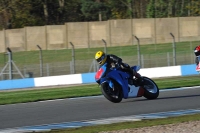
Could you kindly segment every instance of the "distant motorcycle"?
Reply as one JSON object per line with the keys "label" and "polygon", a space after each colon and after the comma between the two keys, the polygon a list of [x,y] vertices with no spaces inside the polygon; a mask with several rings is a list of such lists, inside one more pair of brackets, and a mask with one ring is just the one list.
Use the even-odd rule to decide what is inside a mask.
{"label": "distant motorcycle", "polygon": [[[114,103],[118,103],[122,101],[123,98],[126,99],[128,98],[141,97],[143,96],[148,99],[156,99],[159,95],[159,89],[156,83],[151,79],[147,77],[143,76],[142,76],[144,83],[143,81],[143,85],[139,86],[137,82],[137,80],[133,79],[129,74],[123,71],[118,67],[110,68],[107,67],[107,63],[104,64],[104,65],[99,68],[95,75],[95,80],[101,87],[101,91],[105,98]],[[140,66],[132,66],[131,68],[138,72],[140,70]]]}
{"label": "distant motorcycle", "polygon": [[200,73],[200,56],[198,56],[198,62],[199,62],[196,66],[196,71]]}

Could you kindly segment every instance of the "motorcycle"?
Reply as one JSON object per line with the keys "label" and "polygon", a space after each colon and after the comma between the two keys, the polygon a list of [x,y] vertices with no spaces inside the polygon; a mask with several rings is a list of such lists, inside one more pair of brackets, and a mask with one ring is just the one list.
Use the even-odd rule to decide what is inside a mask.
{"label": "motorcycle", "polygon": [[197,58],[199,63],[196,65],[196,71],[200,73],[200,56],[197,57],[199,58]]}
{"label": "motorcycle", "polygon": [[[115,67],[109,68],[107,65],[107,63],[103,64],[96,73],[95,76],[95,80],[101,87],[101,91],[105,98],[114,103],[118,103],[122,101],[123,97],[125,99],[130,98],[141,97],[143,96],[148,99],[156,99],[159,95],[159,89],[156,83],[151,79],[147,77],[143,76],[142,75],[143,80],[142,85],[139,85],[139,84],[136,79],[134,79],[126,72],[122,71],[120,67]],[[131,68],[137,72],[140,70],[140,66],[132,66]]]}

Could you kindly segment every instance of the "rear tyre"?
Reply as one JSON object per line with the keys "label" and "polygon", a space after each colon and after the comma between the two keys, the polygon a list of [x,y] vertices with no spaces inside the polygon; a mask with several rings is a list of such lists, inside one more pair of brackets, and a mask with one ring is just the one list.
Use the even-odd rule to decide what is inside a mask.
{"label": "rear tyre", "polygon": [[105,98],[114,103],[118,103],[122,101],[123,95],[121,87],[117,82],[112,81],[114,84],[114,88],[111,88],[107,82],[105,82],[102,84],[101,85],[101,91]]}
{"label": "rear tyre", "polygon": [[152,99],[156,99],[159,95],[159,89],[156,83],[151,79],[147,77],[143,77],[144,83],[143,88],[144,86],[144,97],[150,100]]}

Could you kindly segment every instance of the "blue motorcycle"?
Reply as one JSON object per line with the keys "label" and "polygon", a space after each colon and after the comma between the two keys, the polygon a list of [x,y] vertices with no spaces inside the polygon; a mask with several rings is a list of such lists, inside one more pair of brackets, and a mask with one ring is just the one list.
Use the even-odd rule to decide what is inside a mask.
{"label": "blue motorcycle", "polygon": [[[123,71],[118,67],[113,67],[111,68],[107,67],[107,63],[103,64],[96,73],[95,76],[95,80],[101,87],[101,91],[105,98],[114,103],[118,103],[122,101],[123,98],[126,99],[128,98],[141,97],[143,96],[148,99],[156,99],[159,95],[159,89],[156,83],[151,79],[147,77],[143,76],[142,77],[144,82],[143,83],[139,85],[136,79],[133,79],[128,73]],[[140,66],[132,66],[131,68],[138,72],[140,70]]]}

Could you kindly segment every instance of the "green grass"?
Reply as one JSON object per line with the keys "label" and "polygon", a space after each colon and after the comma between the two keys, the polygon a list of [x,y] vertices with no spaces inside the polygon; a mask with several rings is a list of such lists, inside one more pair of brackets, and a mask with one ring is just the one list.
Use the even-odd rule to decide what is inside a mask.
{"label": "green grass", "polygon": [[93,85],[87,85],[87,86],[80,87],[82,86],[72,87],[57,88],[45,89],[29,90],[13,91],[9,92],[5,91],[4,92],[0,92],[0,104],[10,104],[17,103],[30,102],[34,102],[38,101],[55,99],[66,98],[78,97],[85,96],[100,95],[100,92],[97,86]]}
{"label": "green grass", "polygon": [[[62,49],[60,50],[44,50],[42,51],[43,59],[43,63],[51,63],[60,62],[71,61],[72,59],[72,50],[70,49]],[[24,66],[25,65],[37,64],[41,63],[39,58],[40,52],[38,51],[25,51],[23,52],[13,52],[13,59],[16,64],[20,67]],[[150,54],[154,54],[167,53],[167,52],[171,53],[173,52],[172,43],[167,43],[165,44],[154,44],[142,45],[140,46],[141,54],[147,55]],[[110,54],[115,54],[119,56],[137,56],[137,45],[129,45],[127,46],[121,46],[107,47],[107,52]],[[77,60],[81,60],[94,59],[94,56],[97,50],[104,50],[103,44],[102,47],[96,48],[87,48],[75,49],[75,59]],[[176,53],[183,52],[193,53],[193,49],[198,43],[199,45],[199,41],[195,42],[177,42],[176,45]],[[0,53],[0,63],[3,68],[4,65],[7,61],[7,57],[4,53]]]}
{"label": "green grass", "polygon": [[[43,89],[39,89],[23,90],[14,91],[16,90],[10,91],[1,91],[0,94],[0,105],[18,103],[33,102],[45,100],[59,99],[64,98],[69,98],[87,96],[92,96],[101,95],[100,86],[99,88],[98,84],[90,84],[92,85],[87,85],[68,87],[57,88]],[[154,79],[154,80],[157,84],[160,90],[161,89],[176,88],[186,86],[196,86],[200,85],[199,80],[200,76],[198,74],[197,76],[193,76],[177,77],[170,78]]]}

